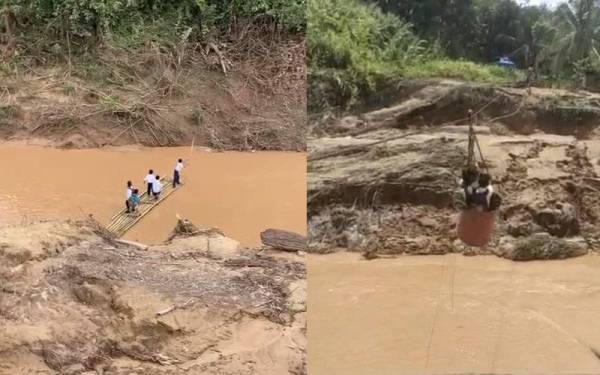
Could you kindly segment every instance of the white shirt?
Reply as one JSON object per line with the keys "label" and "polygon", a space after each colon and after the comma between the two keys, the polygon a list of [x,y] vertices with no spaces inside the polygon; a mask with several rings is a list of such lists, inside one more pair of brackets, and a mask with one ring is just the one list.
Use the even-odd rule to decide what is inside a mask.
{"label": "white shirt", "polygon": [[464,186],[464,180],[462,179],[460,179],[459,184],[461,187],[466,188],[468,194],[472,194],[479,188],[479,184],[478,181],[475,181],[470,184],[471,185]]}
{"label": "white shirt", "polygon": [[158,193],[161,192],[162,186],[161,182],[160,181],[155,179],[153,183],[152,189],[154,193]]}
{"label": "white shirt", "polygon": [[156,180],[155,176],[152,174],[148,174],[144,179],[144,180],[147,184],[152,183],[154,183]]}
{"label": "white shirt", "polygon": [[178,162],[175,167],[175,170],[179,172],[181,172],[184,167],[183,163]]}
{"label": "white shirt", "polygon": [[467,190],[468,194],[472,194],[479,189],[479,184],[477,181],[467,186]]}
{"label": "white shirt", "polygon": [[127,188],[126,194],[126,198],[128,201],[131,196],[132,194],[132,188]]}
{"label": "white shirt", "polygon": [[494,190],[491,184],[484,188],[482,188],[480,187],[476,189],[476,193],[481,194],[486,193],[486,200],[489,207],[491,197],[493,194]]}

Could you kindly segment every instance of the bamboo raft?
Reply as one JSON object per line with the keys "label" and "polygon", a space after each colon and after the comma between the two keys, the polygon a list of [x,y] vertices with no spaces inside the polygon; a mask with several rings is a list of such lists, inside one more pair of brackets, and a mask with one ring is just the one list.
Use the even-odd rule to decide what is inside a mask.
{"label": "bamboo raft", "polygon": [[166,199],[179,188],[173,188],[172,179],[162,178],[161,181],[163,185],[160,197],[157,201],[153,196],[148,196],[147,191],[140,195],[140,202],[135,213],[127,213],[125,208],[124,208],[112,217],[106,228],[111,233],[117,238],[122,236],[153,209]]}

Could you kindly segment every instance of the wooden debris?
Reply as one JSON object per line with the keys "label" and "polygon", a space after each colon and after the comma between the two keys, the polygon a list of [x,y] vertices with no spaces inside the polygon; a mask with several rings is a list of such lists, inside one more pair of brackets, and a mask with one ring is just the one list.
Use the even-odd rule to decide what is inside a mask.
{"label": "wooden debris", "polygon": [[156,315],[158,316],[162,316],[167,314],[171,312],[176,309],[176,305],[171,305],[171,306],[163,310],[157,312]]}
{"label": "wooden debris", "polygon": [[261,233],[261,240],[263,244],[278,250],[289,251],[307,251],[307,238],[294,232],[276,229],[267,229]]}
{"label": "wooden debris", "polygon": [[139,249],[144,251],[148,250],[149,246],[138,242],[126,240],[119,239],[115,239],[115,242],[121,244],[138,248]]}
{"label": "wooden debris", "polygon": [[216,228],[201,229],[199,228],[188,220],[184,219],[177,215],[178,222],[166,241],[166,243],[170,243],[173,239],[178,238],[183,238],[188,237],[199,236],[203,235],[208,237],[217,235],[221,236],[225,236],[223,232],[220,229]]}
{"label": "wooden debris", "polygon": [[167,314],[177,309],[184,309],[186,308],[193,303],[193,299],[189,298],[185,303],[178,305],[172,305],[167,308],[163,310],[158,311],[155,316],[162,316]]}
{"label": "wooden debris", "polygon": [[192,236],[200,232],[200,229],[188,220],[184,219],[178,217],[178,221],[176,225],[168,239],[171,240],[176,237],[185,237]]}
{"label": "wooden debris", "polygon": [[90,214],[87,220],[87,225],[91,228],[94,233],[102,238],[110,244],[116,247],[115,237],[113,233],[104,226]]}
{"label": "wooden debris", "polygon": [[212,50],[217,54],[220,64],[221,67],[224,75],[227,76],[227,68],[225,63],[223,54],[221,52],[217,46],[213,43],[209,43],[208,46],[209,51]]}

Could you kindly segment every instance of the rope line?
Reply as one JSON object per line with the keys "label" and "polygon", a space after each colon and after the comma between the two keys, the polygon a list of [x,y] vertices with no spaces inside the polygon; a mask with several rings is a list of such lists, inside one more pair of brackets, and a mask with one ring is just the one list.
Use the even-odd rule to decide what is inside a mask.
{"label": "rope line", "polygon": [[475,120],[476,115],[473,114],[472,110],[469,110],[469,119],[468,140],[468,144],[467,149],[468,153],[467,160],[467,168],[471,169],[476,168],[476,162],[474,152],[474,144],[476,140],[476,135],[474,130],[474,126],[476,119]]}
{"label": "rope line", "polygon": [[482,165],[486,173],[489,175],[489,170],[484,158],[480,144],[477,138],[475,138],[475,143],[477,147],[480,157]]}
{"label": "rope line", "polygon": [[441,301],[445,283],[444,282],[446,271],[446,264],[447,258],[445,257],[443,258],[442,269],[440,279],[440,284],[437,302],[436,305],[433,320],[428,342],[427,349],[426,359],[424,371],[428,371],[430,361],[433,338],[435,331],[441,306]]}
{"label": "rope line", "polygon": [[[496,370],[501,346],[504,335],[506,324],[506,317],[509,307],[507,306],[508,302],[508,298],[505,299],[507,303],[502,305],[504,306],[501,314],[498,329],[498,333],[496,336],[496,341],[494,345],[494,350],[492,354],[491,373],[494,373]],[[510,264],[509,279],[508,292],[509,294],[512,290],[514,275],[514,262],[511,262]]]}

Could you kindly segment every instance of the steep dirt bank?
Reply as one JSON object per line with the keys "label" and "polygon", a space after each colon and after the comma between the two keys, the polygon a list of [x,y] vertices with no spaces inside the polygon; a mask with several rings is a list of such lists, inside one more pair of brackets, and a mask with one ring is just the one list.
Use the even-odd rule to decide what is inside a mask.
{"label": "steep dirt bank", "polygon": [[580,139],[590,138],[597,134],[596,129],[600,115],[600,95],[583,91],[577,92],[555,89],[532,88],[531,95],[524,89],[477,84],[448,80],[443,81],[413,81],[405,82],[375,98],[360,111],[348,116],[333,117],[329,115],[324,117],[319,114],[312,114],[309,129],[313,137],[348,135],[355,136],[383,128],[391,128],[404,129],[410,127],[419,127],[452,125],[464,122],[468,109],[478,111],[480,119],[494,124],[497,132],[505,132],[519,134],[531,134],[538,131],[550,134],[573,135]]}
{"label": "steep dirt bank", "polygon": [[[596,135],[600,122],[600,96],[536,88],[530,95],[523,89],[475,86],[456,82],[443,82],[415,88],[390,105],[355,116],[313,124],[312,133],[316,136],[309,140],[309,222],[313,250],[320,251],[341,247],[365,252],[370,256],[389,254],[492,253],[515,260],[559,258],[581,255],[596,249],[600,235],[597,212],[600,208],[600,138]],[[504,197],[504,204],[498,218],[498,228],[493,243],[486,249],[467,249],[459,243],[454,230],[457,210],[452,207],[461,167],[465,164],[467,129],[464,118],[469,107],[479,112],[478,131],[483,152],[498,189]]]}
{"label": "steep dirt bank", "polygon": [[240,248],[236,242],[221,235],[218,230],[201,231],[190,237],[177,236],[165,245],[151,247],[146,251],[105,240],[89,224],[45,222],[26,226],[0,228],[0,373],[5,374],[201,374],[305,374],[305,271],[303,258],[293,254],[281,254]]}
{"label": "steep dirt bank", "polygon": [[286,150],[297,151],[305,149],[306,107],[304,56],[304,44],[302,39],[289,39],[260,46],[268,53],[255,56],[249,53],[243,56],[224,54],[219,56],[211,51],[205,51],[199,46],[182,50],[181,55],[176,57],[157,48],[133,52],[107,47],[82,61],[76,59],[72,67],[66,64],[48,65],[39,58],[23,55],[16,64],[0,69],[0,139],[19,140],[33,140],[59,147],[82,148],[134,144],[150,146],[165,146],[188,145],[195,139],[195,144],[222,150]]}

